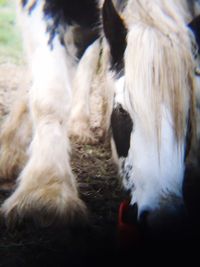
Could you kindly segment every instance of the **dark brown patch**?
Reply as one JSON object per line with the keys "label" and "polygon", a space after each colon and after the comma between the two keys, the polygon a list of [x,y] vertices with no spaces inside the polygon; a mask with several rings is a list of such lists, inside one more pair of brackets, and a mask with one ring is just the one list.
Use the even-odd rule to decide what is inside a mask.
{"label": "dark brown patch", "polygon": [[200,15],[198,16],[191,21],[188,25],[188,26],[192,31],[194,34],[198,47],[198,51],[200,54]]}
{"label": "dark brown patch", "polygon": [[103,9],[103,27],[105,35],[110,47],[111,59],[111,68],[116,71],[120,73],[123,69],[124,65],[124,52],[126,48],[127,43],[126,40],[127,30],[124,24],[124,23],[117,12],[111,0],[107,0],[104,2]]}
{"label": "dark brown patch", "polygon": [[116,147],[117,151],[119,157],[127,157],[130,145],[130,138],[131,132],[133,128],[133,123],[131,118],[127,111],[126,112],[120,104],[118,104],[118,106],[113,110],[111,118],[111,122],[112,132]]}

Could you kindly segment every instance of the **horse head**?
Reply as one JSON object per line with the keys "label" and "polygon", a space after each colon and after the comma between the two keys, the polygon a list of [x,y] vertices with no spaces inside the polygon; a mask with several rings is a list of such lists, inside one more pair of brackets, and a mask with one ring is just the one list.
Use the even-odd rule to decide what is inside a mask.
{"label": "horse head", "polygon": [[110,66],[109,71],[112,77],[114,90],[113,108],[111,118],[112,140],[112,148],[117,160],[124,187],[130,192],[131,202],[137,208],[137,221],[148,226],[153,229],[167,229],[179,224],[185,216],[185,211],[183,195],[183,186],[188,153],[195,130],[195,88],[194,61],[191,46],[191,35],[182,11],[181,3],[171,1],[167,4],[162,1],[126,1],[126,6],[119,12],[111,0],[105,0],[103,7],[103,25],[105,37],[110,50]]}

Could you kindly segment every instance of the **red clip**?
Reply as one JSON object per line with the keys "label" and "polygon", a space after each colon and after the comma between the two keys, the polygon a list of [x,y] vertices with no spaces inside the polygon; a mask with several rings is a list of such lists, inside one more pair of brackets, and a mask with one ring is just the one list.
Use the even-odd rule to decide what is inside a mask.
{"label": "red clip", "polygon": [[129,247],[134,245],[134,246],[138,245],[139,237],[139,233],[138,228],[136,224],[124,221],[125,216],[130,206],[130,204],[129,200],[125,200],[120,203],[118,217],[118,234],[119,242],[120,246],[125,247]]}

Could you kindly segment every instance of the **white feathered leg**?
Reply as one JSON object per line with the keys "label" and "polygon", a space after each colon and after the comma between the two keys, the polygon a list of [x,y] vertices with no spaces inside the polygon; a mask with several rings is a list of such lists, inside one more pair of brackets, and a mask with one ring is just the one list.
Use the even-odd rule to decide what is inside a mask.
{"label": "white feathered leg", "polygon": [[10,113],[3,123],[1,127],[0,138],[0,179],[13,179],[18,175],[22,168],[25,164],[27,160],[27,155],[26,151],[29,144],[31,140],[32,132],[32,127],[29,113],[27,103],[27,92],[21,92],[21,99],[18,99],[15,104],[14,104]]}
{"label": "white feathered leg", "polygon": [[70,147],[68,138],[67,123],[71,105],[71,81],[73,65],[70,62],[70,58],[66,54],[65,48],[61,44],[59,38],[56,36],[53,42],[53,50],[48,44],[48,36],[45,23],[43,19],[42,5],[38,5],[34,11],[27,19],[29,35],[28,41],[32,40],[32,54],[30,54],[33,83],[29,96],[29,106],[33,123],[33,137],[29,151],[29,159],[25,167],[18,178],[18,186],[16,190],[3,204],[1,209],[9,224],[15,223],[17,221],[29,216],[35,219],[41,223],[67,222],[72,220],[75,215],[81,217],[85,215],[85,206],[78,196],[77,188],[75,179],[71,171],[69,160],[69,155]]}
{"label": "white feathered leg", "polygon": [[111,110],[112,106],[113,90],[110,77],[107,75],[108,71],[108,66],[107,62],[109,59],[108,52],[101,40],[99,39],[88,47],[78,65],[73,85],[74,90],[73,97],[73,108],[70,115],[69,124],[69,133],[77,142],[82,143],[93,144],[98,142],[106,136],[109,127]]}
{"label": "white feathered leg", "polygon": [[87,49],[79,63],[76,73],[73,86],[74,90],[73,99],[73,108],[70,115],[69,124],[69,135],[79,143],[95,143],[98,141],[95,136],[91,129],[91,121],[90,123],[91,116],[90,103],[91,85],[95,78],[96,73],[98,64],[100,48],[99,40],[97,40],[87,48]]}

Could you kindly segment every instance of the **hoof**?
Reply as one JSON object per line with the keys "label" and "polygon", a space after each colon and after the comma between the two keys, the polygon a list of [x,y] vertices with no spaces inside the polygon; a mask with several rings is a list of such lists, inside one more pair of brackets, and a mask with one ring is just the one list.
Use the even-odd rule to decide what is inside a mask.
{"label": "hoof", "polygon": [[54,189],[46,188],[45,190],[39,189],[31,191],[32,190],[22,191],[18,190],[6,200],[3,204],[1,208],[1,213],[5,219],[6,227],[13,229],[15,226],[20,224],[25,221],[33,221],[34,224],[41,227],[58,226],[66,225],[83,224],[87,221],[87,210],[85,205],[81,199],[75,194],[68,191],[67,189],[66,193],[61,192],[55,195]]}

